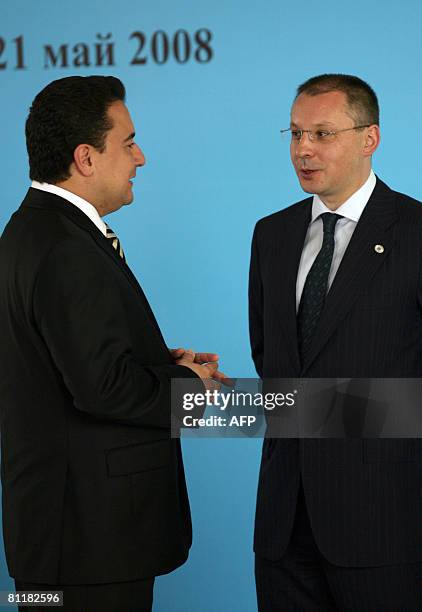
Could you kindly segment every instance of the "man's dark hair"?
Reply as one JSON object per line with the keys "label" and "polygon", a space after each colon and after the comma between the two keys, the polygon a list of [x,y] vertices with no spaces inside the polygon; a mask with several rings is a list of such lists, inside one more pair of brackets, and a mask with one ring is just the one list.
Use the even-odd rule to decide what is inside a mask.
{"label": "man's dark hair", "polygon": [[375,124],[379,126],[379,106],[377,97],[373,89],[363,80],[355,76],[343,74],[323,74],[309,79],[303,83],[298,87],[295,100],[301,94],[313,96],[334,91],[338,91],[342,92],[346,95],[347,101],[351,116],[357,125]]}
{"label": "man's dark hair", "polygon": [[114,101],[125,101],[125,87],[119,79],[109,76],[94,76],[84,77],[75,76],[55,80],[48,85],[34,98],[26,123],[26,140],[30,170],[30,179],[55,184],[70,177],[70,166],[73,161],[74,149],[81,144],[89,144],[101,151],[104,151],[106,134],[113,127],[112,122],[107,115],[108,108]]}

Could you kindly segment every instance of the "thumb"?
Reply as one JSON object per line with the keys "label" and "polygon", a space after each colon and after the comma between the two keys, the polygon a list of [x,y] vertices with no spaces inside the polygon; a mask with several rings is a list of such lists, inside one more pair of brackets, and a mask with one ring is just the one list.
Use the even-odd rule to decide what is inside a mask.
{"label": "thumb", "polygon": [[184,352],[182,359],[193,363],[195,358],[195,354],[193,350],[191,349],[189,349]]}

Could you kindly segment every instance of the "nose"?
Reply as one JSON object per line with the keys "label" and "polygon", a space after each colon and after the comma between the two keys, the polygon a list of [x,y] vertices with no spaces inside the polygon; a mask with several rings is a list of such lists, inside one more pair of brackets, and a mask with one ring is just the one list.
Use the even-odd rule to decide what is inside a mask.
{"label": "nose", "polygon": [[311,157],[314,153],[314,142],[310,138],[309,132],[303,132],[302,135],[301,140],[297,142],[292,142],[292,153],[294,153],[294,156],[298,158]]}
{"label": "nose", "polygon": [[145,157],[140,147],[136,144],[135,145],[132,149],[134,158],[135,164],[137,167],[145,165],[146,161]]}

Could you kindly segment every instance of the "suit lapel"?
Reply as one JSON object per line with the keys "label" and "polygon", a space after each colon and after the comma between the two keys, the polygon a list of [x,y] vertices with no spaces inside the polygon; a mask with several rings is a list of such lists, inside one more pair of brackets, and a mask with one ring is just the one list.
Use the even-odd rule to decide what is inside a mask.
{"label": "suit lapel", "polygon": [[[312,363],[353,306],[359,294],[371,280],[384,263],[386,257],[390,256],[393,244],[394,234],[394,225],[398,218],[396,209],[394,192],[377,178],[377,183],[352,236],[332,285],[328,293],[323,311],[311,347],[304,363],[301,375],[304,376]],[[383,252],[379,253],[375,249],[376,244],[383,246]]]}
{"label": "suit lapel", "polygon": [[298,349],[296,303],[296,284],[298,271],[304,242],[309,224],[311,219],[312,207],[312,199],[307,197],[295,210],[288,222],[285,226],[287,230],[285,236],[283,236],[283,251],[275,260],[290,263],[284,269],[284,275],[278,279],[282,283],[283,291],[276,292],[280,299],[278,306],[276,306],[280,312],[280,319],[286,341],[285,346],[290,354],[295,371],[300,371],[300,358]]}
{"label": "suit lapel", "polygon": [[156,330],[165,345],[162,334],[151,308],[142,289],[137,280],[128,266],[120,257],[109,241],[88,217],[77,207],[71,203],[56,195],[36,189],[30,188],[21,206],[32,208],[37,208],[54,212],[64,215],[77,225],[84,231],[88,233],[95,242],[107,255],[113,264],[119,267],[142,301],[143,306]]}

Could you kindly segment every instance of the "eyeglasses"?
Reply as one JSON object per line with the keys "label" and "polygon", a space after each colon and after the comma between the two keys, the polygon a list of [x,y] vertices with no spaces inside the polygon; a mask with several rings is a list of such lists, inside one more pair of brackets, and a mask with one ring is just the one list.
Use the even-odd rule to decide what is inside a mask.
{"label": "eyeglasses", "polygon": [[300,143],[304,133],[308,133],[308,137],[311,142],[324,143],[328,143],[334,140],[339,133],[349,131],[370,127],[369,123],[368,125],[362,125],[336,130],[325,130],[321,129],[317,130],[306,130],[294,128],[295,129],[289,128],[280,130],[281,135],[287,134],[289,131],[291,134],[291,141]]}

